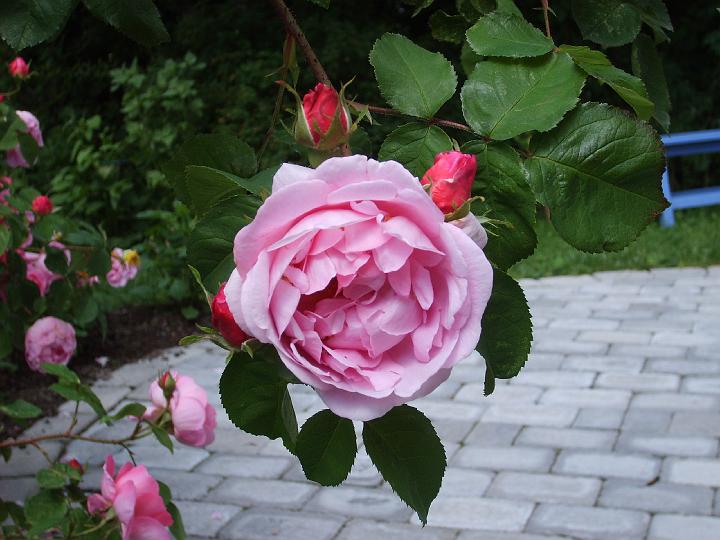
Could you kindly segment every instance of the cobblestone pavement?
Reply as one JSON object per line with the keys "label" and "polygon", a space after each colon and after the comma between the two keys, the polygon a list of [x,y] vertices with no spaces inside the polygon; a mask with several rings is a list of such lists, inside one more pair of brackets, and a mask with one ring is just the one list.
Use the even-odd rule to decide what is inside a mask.
{"label": "cobblestone pavement", "polygon": [[[139,444],[136,457],[173,488],[190,535],[195,538],[351,540],[382,539],[533,540],[584,539],[717,540],[720,536],[720,267],[705,269],[661,269],[648,272],[618,272],[522,281],[534,315],[535,341],[529,362],[519,378],[501,382],[491,398],[482,397],[483,363],[478,357],[465,360],[433,395],[413,403],[432,419],[445,444],[449,465],[440,495],[431,508],[428,526],[421,530],[411,512],[383,482],[363,452],[359,454],[350,477],[342,487],[323,488],[306,481],[297,463],[279,444],[239,432],[220,411],[216,442],[206,450],[178,446],[173,457],[157,445]],[[147,400],[148,381],[169,364],[207,387],[212,401],[221,411],[216,386],[224,362],[222,353],[203,344],[183,349],[171,349],[158,358],[120,368],[111,379],[95,384],[106,405],[117,406],[129,399]],[[0,468],[0,497],[22,498],[33,483],[28,477],[41,463],[42,458],[30,448]],[[323,407],[319,399],[307,387],[296,387],[292,397],[301,422]],[[107,449],[73,443],[65,450],[68,455],[99,466]],[[79,418],[90,434],[125,433],[127,426],[99,427],[86,409]],[[45,432],[67,424],[69,405],[58,417],[32,427],[31,432]],[[98,466],[87,480],[88,487],[99,485]],[[53,455],[63,451],[59,445],[46,445]]]}

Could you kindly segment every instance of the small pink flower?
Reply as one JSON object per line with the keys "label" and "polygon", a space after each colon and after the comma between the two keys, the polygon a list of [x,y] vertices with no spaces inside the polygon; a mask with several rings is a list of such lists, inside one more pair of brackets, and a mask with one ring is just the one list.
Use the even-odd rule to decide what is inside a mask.
{"label": "small pink flower", "polygon": [[62,275],[55,273],[48,269],[45,262],[48,255],[44,251],[37,253],[18,250],[20,256],[26,264],[26,279],[36,284],[39,290],[41,296],[45,296],[48,292],[53,282],[62,279]]}
{"label": "small pink flower", "polygon": [[59,364],[66,365],[75,352],[76,348],[76,338],[75,331],[72,325],[54,317],[49,316],[37,320],[27,331],[25,337],[25,356],[28,366],[35,371],[42,371],[41,365],[45,363]]}
{"label": "small pink flower", "polygon": [[11,76],[16,78],[23,79],[28,76],[30,71],[29,66],[23,58],[18,56],[8,64],[8,70]]}
{"label": "small pink flower", "polygon": [[114,248],[111,253],[111,270],[105,275],[109,285],[115,288],[121,288],[126,286],[129,281],[135,278],[138,272],[139,264],[139,255],[133,250],[124,250],[120,248]]}
{"label": "small pink flower", "polygon": [[457,151],[450,151],[437,154],[434,164],[424,175],[421,181],[423,185],[430,185],[430,197],[445,214],[450,213],[458,208],[470,197],[472,186],[477,169],[477,160],[475,155],[462,153]]}
{"label": "small pink flower", "polygon": [[214,442],[214,431],[217,425],[215,409],[208,403],[206,391],[190,377],[173,372],[172,377],[175,383],[168,403],[164,390],[170,377],[164,375],[150,385],[150,396],[152,405],[145,414],[145,418],[156,419],[165,409],[169,410],[172,419],[174,434],[178,441],[189,446],[204,447]]}
{"label": "small pink flower", "polygon": [[[25,130],[35,141],[38,147],[43,147],[44,143],[39,121],[33,114],[27,111],[23,111],[17,110],[16,114],[25,124]],[[14,168],[27,168],[31,166],[27,161],[22,152],[19,144],[6,152],[6,161],[9,167]]]}
{"label": "small pink flower", "polygon": [[32,202],[32,210],[37,214],[42,216],[50,214],[53,210],[53,204],[50,198],[44,195],[40,195],[35,198]]}
{"label": "small pink flower", "polygon": [[19,144],[13,148],[6,151],[6,161],[7,165],[11,168],[29,168],[30,164],[26,161],[24,155],[23,155]]}
{"label": "small pink flower", "polygon": [[249,336],[239,328],[228,306],[224,292],[225,284],[223,284],[214,298],[211,305],[212,325],[216,328],[229,344],[235,347],[240,347]]}
{"label": "small pink flower", "polygon": [[115,463],[112,456],[108,456],[105,462],[101,484],[101,493],[91,495],[87,501],[87,509],[92,514],[101,514],[113,509],[121,525],[123,540],[171,540],[171,536],[167,528],[173,521],[159,492],[159,485],[144,465],[137,466],[127,463],[115,475]]}

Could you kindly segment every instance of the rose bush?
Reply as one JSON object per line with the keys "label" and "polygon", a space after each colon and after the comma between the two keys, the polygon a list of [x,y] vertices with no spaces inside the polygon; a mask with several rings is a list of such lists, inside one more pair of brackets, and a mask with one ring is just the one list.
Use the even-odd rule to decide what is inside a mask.
{"label": "rose bush", "polygon": [[259,210],[254,221],[238,233],[233,247],[236,267],[224,289],[228,305],[241,329],[261,342],[274,344],[283,363],[299,380],[314,387],[328,407],[341,417],[366,421],[381,416],[395,406],[428,394],[447,378],[453,365],[473,351],[480,336],[482,315],[492,288],[492,270],[481,249],[455,226],[444,222],[444,217],[413,176],[398,163],[374,161],[363,156],[328,159],[315,170],[285,163],[274,177],[272,193]]}

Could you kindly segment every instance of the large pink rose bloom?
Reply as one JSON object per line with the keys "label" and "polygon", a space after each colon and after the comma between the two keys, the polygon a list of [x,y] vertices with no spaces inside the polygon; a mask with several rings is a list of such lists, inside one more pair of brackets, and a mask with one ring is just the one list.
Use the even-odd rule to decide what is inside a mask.
{"label": "large pink rose bloom", "polygon": [[42,371],[41,366],[45,363],[59,364],[66,365],[76,350],[76,334],[72,325],[54,317],[49,316],[37,320],[27,331],[25,337],[25,356],[28,366],[35,371]]}
{"label": "large pink rose bloom", "polygon": [[123,540],[172,540],[167,527],[174,523],[159,493],[159,485],[144,465],[134,466],[128,462],[115,475],[115,463],[112,456],[108,456],[104,465],[100,494],[92,494],[87,501],[88,511],[93,514],[103,513],[112,508],[121,524]]}
{"label": "large pink rose bloom", "polygon": [[328,159],[315,170],[285,163],[275,175],[272,194],[261,206],[254,221],[236,235],[234,248],[235,268],[224,291],[237,324],[248,334],[277,348],[282,361],[301,381],[314,387],[328,407],[342,417],[365,421],[382,416],[393,407],[428,394],[449,376],[451,368],[474,350],[481,334],[481,319],[492,288],[492,270],[481,248],[456,226],[444,222],[444,216],[411,173],[394,161],[379,162],[360,156]]}
{"label": "large pink rose bloom", "polygon": [[204,447],[214,442],[214,431],[217,425],[215,408],[208,403],[206,391],[189,376],[178,375],[175,371],[172,375],[174,382],[174,388],[168,404],[159,381],[167,381],[169,378],[167,374],[150,384],[150,396],[152,405],[144,415],[148,418],[155,419],[163,410],[168,409],[171,415],[174,434],[178,441],[189,446]]}

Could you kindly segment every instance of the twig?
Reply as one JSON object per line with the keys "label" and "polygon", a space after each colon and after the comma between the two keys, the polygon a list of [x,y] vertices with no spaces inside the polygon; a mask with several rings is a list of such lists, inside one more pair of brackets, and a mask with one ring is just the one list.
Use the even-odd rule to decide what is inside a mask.
{"label": "twig", "polygon": [[122,445],[129,441],[144,437],[148,432],[139,431],[137,427],[129,437],[114,439],[103,439],[64,432],[39,436],[25,439],[11,439],[0,442],[0,448],[32,445],[37,447],[37,443],[45,441],[66,439],[71,440],[76,440],[103,444]]}
{"label": "twig", "polygon": [[550,27],[549,16],[548,12],[549,10],[549,4],[548,0],[541,0],[544,17],[545,26],[546,34],[548,38],[552,39]]}
{"label": "twig", "polygon": [[[257,152],[257,159],[258,167],[260,167],[261,159],[271,140],[275,130],[275,126],[279,117],[280,111],[282,106],[285,89],[284,85],[280,84],[278,87],[270,125]],[[285,57],[280,72],[280,80],[286,80],[289,69],[289,65],[287,60]],[[288,33],[286,40],[293,39],[292,35]]]}
{"label": "twig", "polygon": [[[366,107],[371,112],[383,115],[399,117],[412,117],[393,109],[371,105],[369,105],[354,101],[349,101],[348,103],[353,106],[361,109]],[[436,118],[432,118],[427,121],[431,124],[447,127],[467,132],[473,132],[473,130],[468,126],[464,124],[448,120]]]}
{"label": "twig", "polygon": [[301,51],[308,62],[317,80],[328,86],[332,86],[330,79],[291,12],[283,0],[268,0],[282,21],[287,32],[292,35]]}

